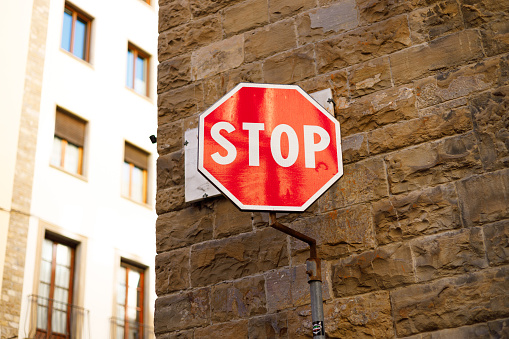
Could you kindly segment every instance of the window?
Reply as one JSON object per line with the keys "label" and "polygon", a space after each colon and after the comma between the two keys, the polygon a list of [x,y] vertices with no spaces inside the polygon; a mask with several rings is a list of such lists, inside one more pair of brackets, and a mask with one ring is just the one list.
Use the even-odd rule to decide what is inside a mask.
{"label": "window", "polygon": [[126,86],[132,89],[138,93],[142,95],[148,96],[148,75],[149,55],[131,44],[128,45],[127,60]]}
{"label": "window", "polygon": [[55,166],[59,167],[71,173],[82,175],[83,171],[83,151],[85,136],[86,121],[60,109],[61,108],[57,108],[55,122],[55,131],[53,143],[53,149],[50,163]]}
{"label": "window", "polygon": [[90,44],[91,18],[87,15],[67,3],[66,3],[64,11],[61,47],[79,58],[88,62],[89,60]]}
{"label": "window", "polygon": [[39,282],[39,294],[37,300],[37,333],[36,337],[53,338],[69,338],[71,333],[73,317],[71,317],[72,309],[75,249],[75,245],[65,244],[56,240],[46,237],[43,242]]}
{"label": "window", "polygon": [[147,203],[147,173],[149,153],[146,152],[135,146],[126,142],[125,145],[123,169],[122,182],[122,195],[130,198],[138,202]]}
{"label": "window", "polygon": [[117,301],[116,338],[120,339],[143,338],[144,326],[144,276],[145,269],[140,266],[131,264],[121,261],[118,278]]}

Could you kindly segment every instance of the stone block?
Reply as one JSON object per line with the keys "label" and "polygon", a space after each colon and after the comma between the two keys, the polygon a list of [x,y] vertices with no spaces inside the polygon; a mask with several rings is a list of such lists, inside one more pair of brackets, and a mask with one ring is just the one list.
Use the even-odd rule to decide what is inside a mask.
{"label": "stone block", "polygon": [[316,53],[318,72],[323,73],[360,63],[368,60],[380,57],[407,47],[411,45],[409,28],[405,16],[400,16],[386,21],[349,31],[340,35],[317,43],[316,46]]}
{"label": "stone block", "polygon": [[420,335],[410,336],[412,337],[405,337],[408,339],[439,339],[462,338],[489,339],[493,338],[490,334],[490,329],[486,323],[485,323],[468,326],[465,326],[457,328],[440,330],[441,331],[430,332],[424,333]]}
{"label": "stone block", "polygon": [[213,221],[212,210],[205,206],[199,206],[195,205],[185,209],[160,215],[156,222],[156,247],[158,253],[182,247],[189,246],[193,244],[212,239]]}
{"label": "stone block", "polygon": [[155,302],[154,330],[155,334],[173,331],[189,329],[193,327],[206,325],[210,323],[210,290],[206,288],[189,292],[158,297]]}
{"label": "stone block", "polygon": [[[359,9],[359,14],[362,24],[371,23],[380,21],[385,20],[391,17],[406,13],[410,11],[415,8],[414,3],[416,1],[398,0],[381,0],[377,1],[367,0],[357,0],[357,4]],[[319,0],[322,1],[327,1],[325,0]]]}
{"label": "stone block", "polygon": [[263,83],[262,64],[260,63],[250,63],[248,64],[244,64],[239,67],[228,72],[228,77],[226,81],[226,91],[233,89],[238,83],[242,82]]}
{"label": "stone block", "polygon": [[204,99],[204,107],[207,108],[211,106],[227,93],[226,82],[228,77],[227,72],[219,74],[214,76],[208,77],[202,80],[203,85]]}
{"label": "stone block", "polygon": [[391,303],[388,292],[376,292],[348,298],[337,299],[324,305],[324,321],[327,338],[394,338],[394,331],[391,310]]}
{"label": "stone block", "polygon": [[433,235],[417,239],[411,242],[412,251],[414,255],[416,279],[420,282],[425,281],[434,280],[441,277],[461,274],[480,270],[488,267],[481,228],[470,228]]}
{"label": "stone block", "polygon": [[341,102],[345,101],[345,99],[348,95],[348,88],[347,81],[348,74],[346,70],[339,70],[328,74],[320,75],[314,77],[306,80],[301,81],[297,83],[302,89],[308,93],[313,93],[325,89],[330,88],[332,92],[334,101],[337,107],[341,107]]}
{"label": "stone block", "polygon": [[509,4],[505,1],[489,0],[480,2],[475,0],[463,0],[461,8],[465,23],[466,28],[479,27],[483,27],[487,24],[494,22],[508,21],[509,16]]}
{"label": "stone block", "polygon": [[[314,216],[297,220],[288,226],[312,238],[316,239],[320,258],[325,259],[336,258],[360,251],[370,249],[375,246],[375,242],[373,228],[372,211],[369,205],[354,205],[344,209],[337,210]],[[305,243],[292,237],[291,242],[292,256],[296,256],[295,260],[301,260],[303,263],[309,256],[309,246]]]}
{"label": "stone block", "polygon": [[315,75],[314,49],[312,45],[305,45],[307,46],[290,51],[282,53],[267,59],[263,62],[263,80],[268,83],[285,84],[291,84],[304,79],[309,78]]}
{"label": "stone block", "polygon": [[342,297],[370,292],[380,290],[391,289],[400,286],[411,284],[415,282],[413,263],[410,247],[406,244],[396,243],[377,248],[376,250],[365,252],[361,254],[342,259],[337,263],[332,265],[332,273],[331,277],[333,294],[337,297]]}
{"label": "stone block", "polygon": [[433,115],[429,115],[416,119],[404,121],[377,129],[369,132],[368,137],[369,148],[370,154],[375,154],[384,153],[428,141],[466,132],[472,130],[473,126],[470,111],[465,107],[460,107]]}
{"label": "stone block", "polygon": [[238,321],[211,325],[207,327],[195,328],[194,338],[197,339],[217,338],[230,339],[248,339],[248,320],[242,320]]}
{"label": "stone block", "polygon": [[[338,2],[326,7],[317,8],[306,12],[296,18],[299,45],[303,45],[321,40],[328,36],[335,35],[355,28],[359,25],[358,16],[355,0],[348,0]],[[279,0],[280,3],[285,1]],[[288,4],[287,0],[285,3]]]}
{"label": "stone block", "polygon": [[479,157],[477,144],[473,133],[467,133],[467,134],[455,136],[424,144],[393,153],[385,157],[387,165],[388,178],[390,190],[392,194],[397,194],[424,188],[460,179],[481,172],[482,168]]}
{"label": "stone block", "polygon": [[159,4],[159,20],[158,20],[160,33],[169,29],[186,23],[191,20],[191,13],[189,5],[189,0],[165,0],[163,5]]}
{"label": "stone block", "polygon": [[164,155],[160,155],[157,160],[157,189],[159,190],[169,188],[175,186],[184,184],[184,156],[182,151],[178,151],[168,154]]}
{"label": "stone block", "polygon": [[509,220],[505,220],[495,223],[486,225],[483,227],[484,237],[487,255],[490,265],[494,266],[509,263]]}
{"label": "stone block", "polygon": [[385,244],[403,241],[424,235],[428,235],[462,227],[456,191],[454,185],[450,184],[447,184],[438,186],[410,192],[411,193],[394,196],[373,203],[374,216],[376,239],[379,244]]}
{"label": "stone block", "polygon": [[190,286],[189,275],[189,266],[190,248],[183,248],[177,250],[161,253],[155,256],[155,271],[156,275],[155,284],[155,290],[157,295],[160,296],[173,292],[186,289]]}
{"label": "stone block", "polygon": [[282,312],[278,313],[272,314],[256,317],[251,317],[249,320],[248,329],[248,337],[251,339],[289,339],[288,332],[287,317],[287,313]]}
{"label": "stone block", "polygon": [[188,23],[163,32],[159,34],[158,45],[158,53],[159,61],[162,62],[182,54],[190,52],[195,49],[209,44],[213,42],[221,40],[222,36],[222,29],[220,17],[210,16],[199,20],[195,20]]}
{"label": "stone block", "polygon": [[194,330],[190,330],[178,331],[170,333],[163,334],[157,336],[157,339],[194,339]]}
{"label": "stone block", "polygon": [[483,48],[487,56],[492,56],[500,54],[509,51],[509,14],[506,17],[502,19],[488,24],[480,31],[483,43]]}
{"label": "stone block", "polygon": [[158,155],[162,156],[181,149],[183,144],[182,138],[183,134],[181,120],[173,123],[159,125],[157,132],[157,143]]}
{"label": "stone block", "polygon": [[291,268],[283,268],[285,269],[265,273],[267,297],[267,309],[269,313],[275,313],[275,312],[290,308],[292,306],[291,281]]}
{"label": "stone block", "polygon": [[353,66],[349,71],[348,81],[350,89],[350,96],[355,97],[362,96],[373,92],[378,91],[392,87],[389,61],[389,57],[381,57],[383,58],[374,59],[358,65]]}
{"label": "stone block", "polygon": [[268,0],[251,0],[242,2],[240,4],[226,8],[223,13],[223,27],[224,31],[227,36],[240,33],[267,24],[268,22]]}
{"label": "stone block", "polygon": [[191,57],[191,71],[193,80],[198,80],[233,69],[241,65],[244,59],[244,35],[238,35],[230,38],[211,43],[194,51]]}
{"label": "stone block", "polygon": [[480,62],[437,74],[437,75],[419,80],[415,82],[417,100],[419,108],[422,108],[470,95],[472,93],[486,90],[494,86],[501,81],[501,75],[503,67],[503,60],[496,58],[492,59],[486,59]]}
{"label": "stone block", "polygon": [[457,182],[456,187],[458,194],[462,218],[465,228],[509,218],[509,196],[507,193],[509,190],[509,169],[494,172],[468,178]]}
{"label": "stone block", "polygon": [[421,44],[390,55],[391,68],[394,82],[397,84],[404,84],[431,74],[448,69],[452,69],[461,65],[479,60],[484,56],[483,54],[481,40],[479,34],[473,30],[465,30],[436,39],[428,43]]}
{"label": "stone block", "polygon": [[380,199],[388,195],[387,175],[383,159],[378,158],[369,158],[371,159],[343,166],[343,177],[330,188],[322,197],[319,201],[319,211],[324,212],[346,207],[351,205]]}
{"label": "stone block", "polygon": [[491,91],[480,94],[470,100],[469,108],[473,116],[474,122],[474,130],[478,138],[481,157],[484,167],[488,170],[494,170],[509,167],[509,86],[504,86]]}
{"label": "stone block", "polygon": [[297,308],[287,313],[288,328],[288,337],[292,339],[307,339],[312,338],[312,325],[311,312],[310,305],[306,305]]}
{"label": "stone block", "polygon": [[509,315],[509,266],[492,269],[486,269],[479,272],[471,273],[460,276],[450,277],[422,284],[408,286],[391,291],[391,297],[395,327],[397,336],[407,336],[419,333],[457,327],[504,318]]}
{"label": "stone block", "polygon": [[191,81],[191,70],[190,55],[185,55],[173,58],[163,62],[158,65],[157,92],[159,94],[163,93],[169,90],[175,89],[180,87],[188,85]]}
{"label": "stone block", "polygon": [[159,215],[182,208],[185,204],[185,188],[183,184],[178,186],[174,186],[158,190],[156,196],[156,206],[155,204],[156,213]]}
{"label": "stone block", "polygon": [[509,318],[506,318],[488,322],[488,326],[490,331],[491,338],[504,338],[509,337]]}
{"label": "stone block", "polygon": [[402,86],[400,87],[392,88],[351,100],[343,107],[338,107],[338,112],[337,117],[341,125],[341,132],[343,137],[362,132],[366,132],[393,123],[403,120],[410,120],[419,116],[416,106],[416,98],[412,86]]}
{"label": "stone block", "polygon": [[268,0],[269,6],[270,21],[275,22],[287,17],[296,15],[300,13],[316,6],[316,1],[312,0],[294,0],[290,2],[283,0]]}
{"label": "stone block", "polygon": [[266,313],[265,279],[261,276],[255,276],[228,283],[224,283],[216,285],[211,288],[211,300],[212,322],[225,322],[233,319],[246,318]]}
{"label": "stone block", "polygon": [[252,221],[252,212],[240,211],[233,203],[226,199],[218,199],[216,202],[216,214],[214,226],[214,238],[222,238],[245,232],[249,232],[253,230]]}
{"label": "stone block", "polygon": [[462,17],[457,1],[447,0],[445,1],[432,3],[432,6],[418,9],[409,14],[409,22],[412,40],[414,44],[430,41],[442,36],[456,32],[464,29]]}
{"label": "stone block", "polygon": [[192,286],[204,286],[214,284],[226,280],[235,279],[288,265],[288,256],[286,236],[283,233],[271,228],[267,228],[258,231],[219,240],[207,242],[193,246],[191,253],[191,280]]}
{"label": "stone block", "polygon": [[214,13],[215,13],[222,9],[234,5],[242,0],[220,0],[222,1],[214,0],[189,0],[190,4],[191,11],[194,17],[200,17]]}
{"label": "stone block", "polygon": [[203,85],[200,83],[195,83],[190,85],[178,88],[158,95],[158,125],[160,126],[168,123],[172,123],[185,118],[189,117],[202,111],[204,107],[204,96]]}
{"label": "stone block", "polygon": [[368,141],[366,133],[360,133],[351,135],[342,139],[341,143],[343,164],[346,164],[358,161],[368,156],[369,153],[367,141]]}
{"label": "stone block", "polygon": [[293,20],[285,20],[266,26],[257,30],[248,32],[244,34],[245,38],[245,62],[250,62],[264,58],[283,51],[297,47],[296,37]]}

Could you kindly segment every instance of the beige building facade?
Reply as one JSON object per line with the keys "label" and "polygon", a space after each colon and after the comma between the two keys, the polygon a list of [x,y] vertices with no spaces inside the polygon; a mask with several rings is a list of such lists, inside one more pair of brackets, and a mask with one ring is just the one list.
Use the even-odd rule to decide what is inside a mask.
{"label": "beige building facade", "polygon": [[[139,0],[124,2],[45,0],[3,2],[0,6],[1,42],[9,51],[0,57],[0,72],[2,76],[0,110],[0,158],[0,323],[0,338],[102,338],[153,337],[154,270],[155,178],[156,147],[148,137],[156,132],[157,4]],[[112,16],[115,5],[124,7],[123,15]]]}
{"label": "beige building facade", "polygon": [[199,115],[240,82],[296,84],[309,93],[331,88],[335,105],[334,115],[341,125],[344,176],[304,213],[278,213],[278,221],[316,239],[321,259],[326,337],[331,338],[502,338],[509,337],[509,129],[509,1],[484,1],[246,0],[218,1],[184,0],[161,0],[159,13],[158,134],[158,183],[157,188],[155,333],[157,338],[311,338],[311,315],[305,261],[309,254],[308,246],[269,227],[267,213],[241,212],[224,197],[206,198],[197,202],[185,202],[186,132],[197,127]]}

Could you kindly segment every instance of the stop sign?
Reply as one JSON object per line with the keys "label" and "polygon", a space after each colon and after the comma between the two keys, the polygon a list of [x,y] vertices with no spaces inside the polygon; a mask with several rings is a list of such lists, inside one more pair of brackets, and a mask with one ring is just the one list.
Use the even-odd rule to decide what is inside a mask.
{"label": "stop sign", "polygon": [[233,89],[212,106],[199,116],[199,135],[198,170],[242,210],[277,211],[303,211],[343,175],[340,141],[340,123],[298,86],[241,83]]}

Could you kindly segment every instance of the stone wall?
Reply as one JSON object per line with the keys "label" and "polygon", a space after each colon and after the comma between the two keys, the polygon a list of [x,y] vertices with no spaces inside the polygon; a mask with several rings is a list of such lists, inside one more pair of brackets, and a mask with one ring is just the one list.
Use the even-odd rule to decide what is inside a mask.
{"label": "stone wall", "polygon": [[268,227],[268,216],[264,213],[241,212],[222,196],[195,203],[184,203],[183,131],[196,126],[198,115],[240,82],[297,84],[310,93],[329,87],[333,90],[336,117],[341,124],[345,176],[303,214],[278,214],[280,222],[317,239],[323,266],[323,287],[326,333],[329,338],[490,338],[509,337],[509,1],[433,0],[291,0],[160,0],[158,93],[159,97],[156,292],[155,330],[158,338],[311,338],[309,294],[304,264],[309,252],[306,245]]}
{"label": "stone wall", "polygon": [[21,308],[26,246],[28,231],[31,201],[39,116],[45,52],[49,9],[49,0],[33,0],[32,16],[24,89],[16,162],[11,209],[7,236],[4,268],[1,287],[0,314],[0,338],[14,338],[18,336]]}

